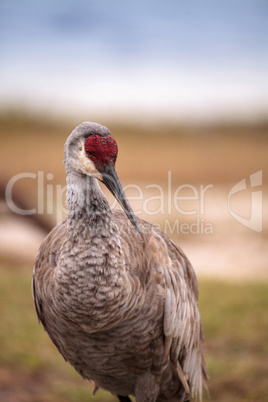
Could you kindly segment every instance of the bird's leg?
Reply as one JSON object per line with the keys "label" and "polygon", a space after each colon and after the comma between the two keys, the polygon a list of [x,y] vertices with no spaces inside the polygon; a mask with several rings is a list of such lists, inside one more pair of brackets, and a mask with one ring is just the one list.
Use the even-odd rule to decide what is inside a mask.
{"label": "bird's leg", "polygon": [[123,396],[117,395],[118,398],[120,402],[131,402],[130,398],[127,396]]}

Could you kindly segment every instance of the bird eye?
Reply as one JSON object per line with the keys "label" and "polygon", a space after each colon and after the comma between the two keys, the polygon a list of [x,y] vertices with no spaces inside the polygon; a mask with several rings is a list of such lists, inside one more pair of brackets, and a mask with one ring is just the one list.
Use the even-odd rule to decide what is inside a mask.
{"label": "bird eye", "polygon": [[93,156],[95,156],[95,153],[93,151],[89,150],[87,150],[88,155]]}

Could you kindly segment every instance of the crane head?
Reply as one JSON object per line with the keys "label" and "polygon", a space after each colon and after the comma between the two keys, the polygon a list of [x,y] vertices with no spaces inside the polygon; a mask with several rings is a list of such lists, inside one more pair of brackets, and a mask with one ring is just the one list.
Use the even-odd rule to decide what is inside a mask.
{"label": "crane head", "polygon": [[64,161],[66,172],[73,170],[80,174],[94,177],[103,182],[108,189],[115,197],[123,209],[131,223],[140,234],[141,230],[136,217],[127,199],[115,169],[115,165],[118,149],[116,142],[107,128],[96,123],[86,122],[79,125],[71,134],[68,138],[65,144]]}

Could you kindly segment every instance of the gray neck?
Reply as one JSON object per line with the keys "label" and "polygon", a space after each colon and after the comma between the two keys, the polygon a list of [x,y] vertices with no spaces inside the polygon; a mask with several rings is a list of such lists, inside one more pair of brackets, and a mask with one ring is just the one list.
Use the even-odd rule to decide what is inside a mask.
{"label": "gray neck", "polygon": [[67,188],[66,201],[68,208],[68,228],[72,229],[71,231],[80,233],[84,231],[91,232],[97,230],[98,232],[106,229],[110,230],[111,218],[111,209],[95,178],[72,171],[67,173]]}

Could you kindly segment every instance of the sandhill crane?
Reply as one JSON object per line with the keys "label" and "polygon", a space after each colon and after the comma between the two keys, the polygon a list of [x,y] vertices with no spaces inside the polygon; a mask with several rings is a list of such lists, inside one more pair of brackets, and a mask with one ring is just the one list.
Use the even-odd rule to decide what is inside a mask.
{"label": "sandhill crane", "polygon": [[[191,264],[181,250],[163,233],[152,225],[136,217],[127,200],[114,167],[117,156],[117,145],[107,128],[95,123],[85,122],[74,129],[65,144],[64,161],[67,178],[67,196],[68,214],[66,219],[55,227],[43,242],[36,259],[33,277],[33,296],[38,317],[50,337],[62,355],[77,371],[84,378],[95,382],[95,389],[102,388],[117,396],[120,401],[130,401],[128,395],[134,395],[137,402],[186,401],[195,396],[202,398],[202,386],[206,385],[207,373],[203,355],[203,338],[202,325],[197,304],[198,296],[197,280]],[[98,184],[98,180],[104,183],[121,204],[123,211],[111,209]]]}

